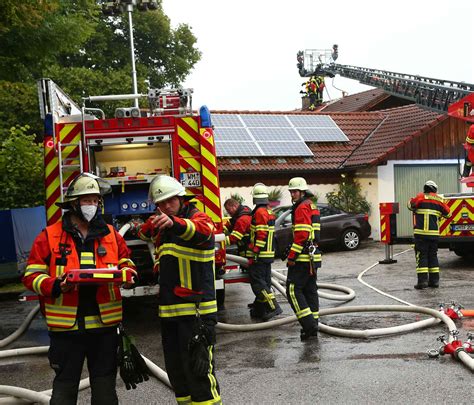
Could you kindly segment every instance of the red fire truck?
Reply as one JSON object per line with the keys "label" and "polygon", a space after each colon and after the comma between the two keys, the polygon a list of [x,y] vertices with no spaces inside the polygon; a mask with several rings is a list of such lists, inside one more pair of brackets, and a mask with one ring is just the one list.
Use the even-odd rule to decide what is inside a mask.
{"label": "red fire truck", "polygon": [[[101,109],[87,107],[87,103],[114,100],[134,99],[139,95],[93,96],[83,98],[83,105],[79,106],[72,100],[50,79],[41,79],[38,83],[41,116],[45,123],[44,152],[47,224],[52,224],[61,218],[61,209],[54,204],[61,200],[69,184],[76,175],[84,171],[93,173],[107,180],[112,186],[112,193],[105,197],[105,220],[123,232],[140,274],[140,284],[133,290],[124,290],[124,296],[154,294],[158,288],[153,285],[151,246],[126,232],[131,221],[143,221],[154,212],[154,206],[148,199],[148,187],[153,178],[162,174],[174,176],[194,195],[197,206],[211,217],[216,226],[216,233],[223,233],[218,171],[211,117],[208,108],[202,106],[198,116],[192,112],[192,89],[151,89],[146,96],[150,108],[147,112],[137,107],[115,109],[115,117],[107,118]],[[216,245],[216,275],[225,263],[225,252],[223,243]],[[223,295],[223,280],[216,280],[218,295]]]}

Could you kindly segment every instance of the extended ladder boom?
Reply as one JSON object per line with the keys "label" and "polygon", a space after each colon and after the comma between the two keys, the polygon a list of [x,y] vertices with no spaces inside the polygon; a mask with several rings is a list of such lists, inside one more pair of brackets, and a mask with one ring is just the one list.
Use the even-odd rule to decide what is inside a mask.
{"label": "extended ladder boom", "polygon": [[361,83],[382,89],[388,93],[411,101],[423,107],[439,112],[447,112],[449,105],[474,92],[474,84],[437,79],[408,74],[399,73],[375,69],[333,63],[320,63],[314,64],[313,61],[322,59],[314,54],[313,50],[305,50],[303,59],[300,51],[297,66],[301,77],[320,76],[324,76],[333,77],[338,74],[343,77],[357,80]]}

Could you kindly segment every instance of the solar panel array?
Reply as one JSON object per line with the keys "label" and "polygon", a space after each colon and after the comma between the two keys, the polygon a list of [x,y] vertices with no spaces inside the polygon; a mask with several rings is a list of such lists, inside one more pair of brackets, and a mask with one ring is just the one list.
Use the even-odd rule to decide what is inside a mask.
{"label": "solar panel array", "polygon": [[329,115],[283,115],[261,114],[213,114],[212,119],[216,142],[217,156],[228,157],[278,156],[314,156],[305,142],[346,142],[350,141]]}

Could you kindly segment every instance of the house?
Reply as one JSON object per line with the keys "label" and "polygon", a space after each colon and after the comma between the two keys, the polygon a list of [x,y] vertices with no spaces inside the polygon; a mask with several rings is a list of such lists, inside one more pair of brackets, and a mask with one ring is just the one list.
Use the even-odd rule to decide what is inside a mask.
{"label": "house", "polygon": [[[400,202],[400,213],[397,218],[398,236],[408,236],[412,234],[411,217],[405,206],[409,198],[419,192],[427,178],[437,182],[441,193],[466,191],[459,183],[459,161],[464,159],[462,145],[465,141],[467,126],[463,121],[435,112],[429,111],[376,89],[346,97],[323,106],[317,112],[295,111],[288,112],[250,111],[213,111],[213,118],[221,114],[240,117],[259,116],[269,119],[280,116],[292,117],[305,115],[329,117],[348,139],[344,140],[305,142],[312,153],[302,156],[276,156],[220,156],[218,151],[219,173],[223,201],[235,192],[241,194],[248,205],[252,205],[250,190],[255,183],[262,182],[271,187],[282,187],[284,196],[281,204],[291,204],[286,185],[291,177],[302,176],[306,178],[312,191],[318,194],[320,201],[325,201],[326,193],[337,189],[342,174],[355,178],[361,184],[362,192],[371,204],[370,222],[372,226],[372,238],[380,239],[379,202]],[[219,144],[219,127],[215,127],[216,140]],[[287,146],[282,142],[282,149]]]}

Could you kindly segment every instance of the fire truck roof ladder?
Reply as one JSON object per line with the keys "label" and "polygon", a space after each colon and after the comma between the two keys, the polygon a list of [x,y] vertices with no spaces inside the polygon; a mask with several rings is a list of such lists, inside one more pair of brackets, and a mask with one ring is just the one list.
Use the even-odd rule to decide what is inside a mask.
{"label": "fire truck roof ladder", "polygon": [[59,174],[61,197],[62,200],[70,182],[75,176],[70,175],[75,173],[78,174],[83,172],[82,143],[79,139],[79,143],[64,143],[58,142],[57,145],[59,169]]}

